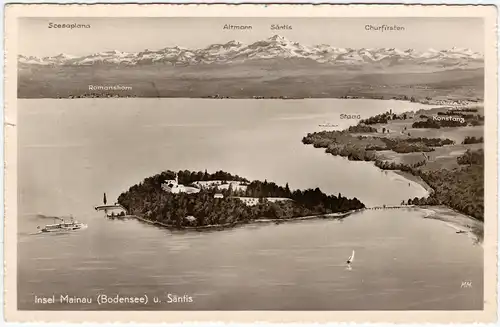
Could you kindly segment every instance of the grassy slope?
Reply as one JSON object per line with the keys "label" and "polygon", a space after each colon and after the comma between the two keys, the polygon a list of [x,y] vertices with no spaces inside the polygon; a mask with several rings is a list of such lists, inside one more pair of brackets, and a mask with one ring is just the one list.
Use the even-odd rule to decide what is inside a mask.
{"label": "grassy slope", "polygon": [[[413,118],[405,120],[392,120],[385,124],[375,124],[370,126],[375,128],[380,132],[384,126],[390,133],[371,133],[362,135],[376,137],[385,137],[397,139],[416,138],[414,137],[452,139],[456,144],[434,148],[434,151],[427,153],[430,159],[421,168],[425,170],[444,169],[453,169],[459,167],[456,160],[458,156],[463,155],[467,149],[473,150],[477,150],[484,147],[483,143],[475,144],[461,144],[465,137],[469,136],[480,137],[484,137],[484,126],[449,127],[437,129],[429,128],[411,128],[414,121],[426,120],[419,118],[419,114],[423,114],[430,116],[439,112],[446,112],[447,108],[436,108],[438,109],[421,110]],[[421,152],[405,153],[397,153],[390,150],[377,152],[377,157],[382,160],[398,163],[411,164],[422,160],[423,156]],[[406,132],[402,132],[406,126]],[[408,132],[412,136],[407,136]]]}
{"label": "grassy slope", "polygon": [[132,91],[112,91],[116,94],[143,97],[201,97],[219,95],[241,98],[256,96],[321,97],[362,96],[366,97],[381,96],[388,98],[403,96],[422,98],[429,96],[434,98],[445,97],[472,98],[477,97],[482,98],[483,90],[483,69],[460,70],[437,72],[422,71],[418,72],[404,72],[393,69],[389,71],[364,71],[300,62],[255,62],[250,64],[226,65],[203,65],[180,67],[174,67],[166,65],[123,67],[102,66],[98,67],[49,67],[21,66],[19,72],[19,82],[18,97],[23,98],[48,98],[74,96],[89,93],[88,85],[121,85],[132,86]]}

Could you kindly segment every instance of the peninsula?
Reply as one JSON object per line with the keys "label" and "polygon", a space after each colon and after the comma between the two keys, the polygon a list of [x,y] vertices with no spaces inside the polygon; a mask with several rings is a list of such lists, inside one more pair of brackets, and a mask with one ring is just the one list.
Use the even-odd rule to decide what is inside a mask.
{"label": "peninsula", "polygon": [[484,126],[484,109],[482,105],[472,106],[445,106],[428,110],[396,114],[390,111],[361,121],[356,125],[341,131],[323,131],[309,134],[303,138],[302,142],[318,148],[324,148],[327,153],[344,157],[356,161],[372,161],[378,167],[384,170],[396,170],[410,179],[416,179],[430,190],[429,197],[409,199],[401,204],[418,205],[443,205],[484,222],[484,147],[483,142]]}

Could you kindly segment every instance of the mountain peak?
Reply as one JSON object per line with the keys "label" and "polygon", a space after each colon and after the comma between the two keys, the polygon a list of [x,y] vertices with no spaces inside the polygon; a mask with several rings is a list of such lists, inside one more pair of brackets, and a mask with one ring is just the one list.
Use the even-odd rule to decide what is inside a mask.
{"label": "mountain peak", "polygon": [[234,40],[232,40],[228,42],[225,44],[232,45],[241,45],[242,43],[238,41]]}
{"label": "mountain peak", "polygon": [[108,50],[110,51],[106,51],[103,53],[110,54],[121,54],[122,52],[118,50]]}
{"label": "mountain peak", "polygon": [[54,57],[55,58],[63,59],[66,58],[73,58],[74,56],[63,53],[61,53]]}
{"label": "mountain peak", "polygon": [[288,39],[282,36],[278,35],[274,35],[274,36],[268,38],[267,40],[271,41],[284,43],[288,43],[289,41]]}

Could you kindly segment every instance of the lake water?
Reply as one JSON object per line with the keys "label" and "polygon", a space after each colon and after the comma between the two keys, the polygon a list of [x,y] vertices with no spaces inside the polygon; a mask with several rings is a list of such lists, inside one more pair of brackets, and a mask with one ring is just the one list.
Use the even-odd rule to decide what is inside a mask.
{"label": "lake water", "polygon": [[[251,225],[229,230],[199,233],[173,232],[132,220],[108,220],[92,209],[102,201],[103,192],[107,193],[109,202],[113,202],[120,193],[144,178],[164,170],[224,170],[247,178],[272,181],[295,188],[320,188],[323,192],[358,198],[368,206],[397,204],[409,198],[425,196],[424,188],[391,172],[381,171],[370,163],[349,161],[302,144],[301,139],[306,133],[322,130],[317,125],[328,121],[342,128],[355,124],[355,120],[340,120],[340,114],[359,114],[364,118],[392,109],[395,113],[426,106],[398,101],[317,99],[303,100],[107,99],[45,100],[19,100],[18,125],[19,152],[18,297],[20,309],[75,310],[80,309],[211,310],[314,310],[481,309],[483,304],[483,250],[442,222],[423,218],[423,212],[412,210],[367,211],[350,216],[342,221],[324,220],[296,222],[279,225]],[[41,218],[39,215],[71,215],[90,226],[86,230],[62,235],[31,235],[37,226],[52,223],[51,219]],[[97,294],[149,296],[149,305],[97,305]],[[93,298],[91,304],[34,304],[34,298],[62,295]],[[166,303],[169,293],[194,298],[191,303]],[[352,270],[346,270],[345,259],[356,249],[356,259]],[[473,288],[461,288],[462,281],[472,281]],[[151,297],[158,297],[163,303],[152,304]]]}

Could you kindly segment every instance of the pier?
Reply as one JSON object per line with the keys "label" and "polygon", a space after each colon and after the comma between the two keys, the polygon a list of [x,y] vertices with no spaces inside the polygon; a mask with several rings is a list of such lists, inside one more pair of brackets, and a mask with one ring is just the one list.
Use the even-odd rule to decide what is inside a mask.
{"label": "pier", "polygon": [[127,215],[127,210],[122,206],[118,204],[115,204],[111,205],[102,205],[96,206],[94,207],[96,211],[104,211],[105,215],[108,217],[118,216],[122,216]]}
{"label": "pier", "polygon": [[126,209],[122,206],[118,204],[113,204],[115,205],[104,205],[96,206],[95,209],[97,211],[116,210],[124,210],[122,211],[126,212]]}
{"label": "pier", "polygon": [[395,206],[382,206],[368,207],[364,209],[366,210],[379,210],[394,209],[411,208],[415,207],[415,205],[399,205]]}

